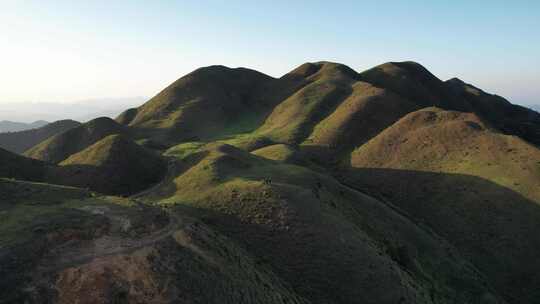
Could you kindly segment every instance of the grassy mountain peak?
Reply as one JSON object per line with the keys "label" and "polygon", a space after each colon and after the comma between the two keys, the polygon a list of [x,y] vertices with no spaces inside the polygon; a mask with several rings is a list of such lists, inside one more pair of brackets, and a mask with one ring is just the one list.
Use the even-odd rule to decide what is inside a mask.
{"label": "grassy mountain peak", "polygon": [[158,182],[164,175],[166,168],[166,164],[165,160],[155,153],[140,146],[121,135],[110,135],[68,158],[60,163],[60,166],[70,173],[69,183],[80,186],[84,185],[99,192],[115,194],[131,194],[141,191]]}
{"label": "grassy mountain peak", "polygon": [[74,153],[76,153],[91,145],[104,137],[111,134],[121,134],[125,132],[125,128],[110,118],[104,117],[95,119],[50,138],[28,150],[23,154],[29,157],[53,163],[59,163]]}
{"label": "grassy mountain peak", "polygon": [[[433,229],[458,247],[461,252],[465,252],[479,269],[486,274],[495,287],[525,303],[537,298],[538,294],[528,292],[538,277],[535,269],[540,266],[532,257],[540,248],[540,239],[527,237],[539,229],[540,217],[540,149],[515,136],[504,135],[474,114],[450,111],[434,108],[426,108],[407,115],[353,152],[350,159],[352,167],[349,173],[351,178],[348,182],[384,197],[419,220],[427,222]],[[528,278],[517,282],[513,280],[514,275]],[[509,218],[520,218],[517,223]],[[502,276],[495,275],[502,272],[508,275]],[[515,254],[521,258],[514,259]],[[519,253],[514,248],[520,248]]]}
{"label": "grassy mountain peak", "polygon": [[[540,237],[540,115],[456,78],[442,81],[416,62],[389,62],[359,73],[342,64],[323,61],[303,64],[278,79],[250,69],[215,66],[203,67],[183,76],[141,106],[127,110],[114,120],[101,117],[46,139],[25,153],[29,158],[0,149],[0,176],[19,179],[0,179],[0,245],[0,259],[5,267],[0,268],[1,297],[17,302],[27,300],[75,302],[82,298],[105,302],[143,302],[244,303],[537,303],[540,297],[536,287],[540,284]],[[25,260],[24,267],[16,261],[18,256]]]}

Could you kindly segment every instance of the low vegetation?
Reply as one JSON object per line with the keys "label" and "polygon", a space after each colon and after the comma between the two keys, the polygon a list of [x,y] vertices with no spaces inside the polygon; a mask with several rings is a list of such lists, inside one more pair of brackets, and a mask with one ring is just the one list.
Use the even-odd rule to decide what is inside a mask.
{"label": "low vegetation", "polygon": [[75,153],[79,152],[107,136],[113,134],[123,134],[127,131],[123,127],[110,118],[104,117],[97,118],[67,131],[56,135],[44,141],[25,152],[24,155],[28,157],[52,163],[59,163]]}
{"label": "low vegetation", "polygon": [[306,63],[277,79],[249,69],[218,66],[204,67],[180,78],[142,106],[127,110],[115,120],[99,118],[43,140],[21,155],[0,149],[0,269],[0,303],[34,302],[93,303],[226,303],[531,303],[539,302],[540,264],[537,254],[540,250],[540,114],[518,106],[457,79],[442,81],[415,62],[389,62],[359,73],[340,63]]}
{"label": "low vegetation", "polygon": [[27,150],[51,137],[64,132],[81,124],[71,120],[60,120],[41,127],[16,132],[0,133],[0,148],[2,148],[12,152],[21,154]]}

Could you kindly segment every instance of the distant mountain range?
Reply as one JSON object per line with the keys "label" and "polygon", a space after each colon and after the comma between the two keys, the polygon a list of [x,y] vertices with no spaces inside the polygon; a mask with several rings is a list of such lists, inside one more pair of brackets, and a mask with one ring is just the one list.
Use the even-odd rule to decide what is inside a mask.
{"label": "distant mountain range", "polygon": [[0,113],[0,120],[6,120],[22,122],[32,122],[38,120],[54,121],[68,119],[84,122],[95,118],[104,116],[114,118],[121,112],[127,108],[141,105],[148,98],[142,97],[130,97],[126,98],[111,98],[91,99],[64,103],[50,102],[0,103],[1,110]]}
{"label": "distant mountain range", "polygon": [[31,129],[38,128],[48,124],[48,122],[43,120],[35,121],[31,123],[17,122],[5,120],[1,121],[0,122],[0,133],[21,131]]}
{"label": "distant mountain range", "polygon": [[26,130],[12,132],[0,133],[0,147],[9,151],[17,153],[21,153],[54,135],[58,134],[80,125],[79,122],[71,120],[62,120],[46,124],[38,128],[33,128]]}

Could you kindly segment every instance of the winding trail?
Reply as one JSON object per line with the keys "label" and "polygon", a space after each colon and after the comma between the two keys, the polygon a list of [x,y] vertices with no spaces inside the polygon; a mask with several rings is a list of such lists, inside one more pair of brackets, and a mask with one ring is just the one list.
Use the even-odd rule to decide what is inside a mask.
{"label": "winding trail", "polygon": [[86,241],[82,244],[74,244],[68,241],[62,246],[56,247],[43,257],[37,269],[42,272],[52,272],[75,266],[89,262],[97,258],[113,255],[132,252],[136,250],[153,244],[169,237],[176,231],[185,226],[182,220],[175,216],[169,213],[169,221],[168,225],[150,235],[135,239],[116,236],[110,236],[106,235],[89,241]]}

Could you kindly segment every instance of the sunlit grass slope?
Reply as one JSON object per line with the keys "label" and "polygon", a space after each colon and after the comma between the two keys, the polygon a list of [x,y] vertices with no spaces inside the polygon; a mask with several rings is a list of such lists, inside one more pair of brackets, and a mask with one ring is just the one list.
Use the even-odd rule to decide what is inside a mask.
{"label": "sunlit grass slope", "polygon": [[58,163],[66,159],[71,155],[84,149],[105,137],[112,134],[124,134],[127,132],[125,128],[111,119],[106,117],[97,118],[65,132],[54,136],[28,150],[23,154],[29,157],[53,163]]}
{"label": "sunlit grass slope", "polygon": [[181,152],[171,178],[145,194],[140,199],[150,202],[158,202],[164,206],[187,206],[195,209],[204,222],[238,242],[259,260],[292,286],[296,293],[314,302],[347,303],[351,301],[381,303],[399,301],[418,303],[444,302],[455,297],[465,300],[497,299],[496,292],[492,291],[478,274],[449,244],[379,201],[342,185],[330,177],[302,167],[259,157],[231,146],[220,144],[209,144],[186,153]]}
{"label": "sunlit grass slope", "polygon": [[453,244],[473,262],[506,297],[517,303],[528,303],[538,298],[539,294],[531,291],[540,281],[538,271],[540,264],[536,256],[540,249],[540,240],[536,235],[540,227],[540,149],[515,136],[501,134],[484,121],[473,114],[440,110],[436,108],[427,108],[408,115],[353,152],[351,156],[351,166],[349,184],[387,199],[418,220],[424,221]]}

